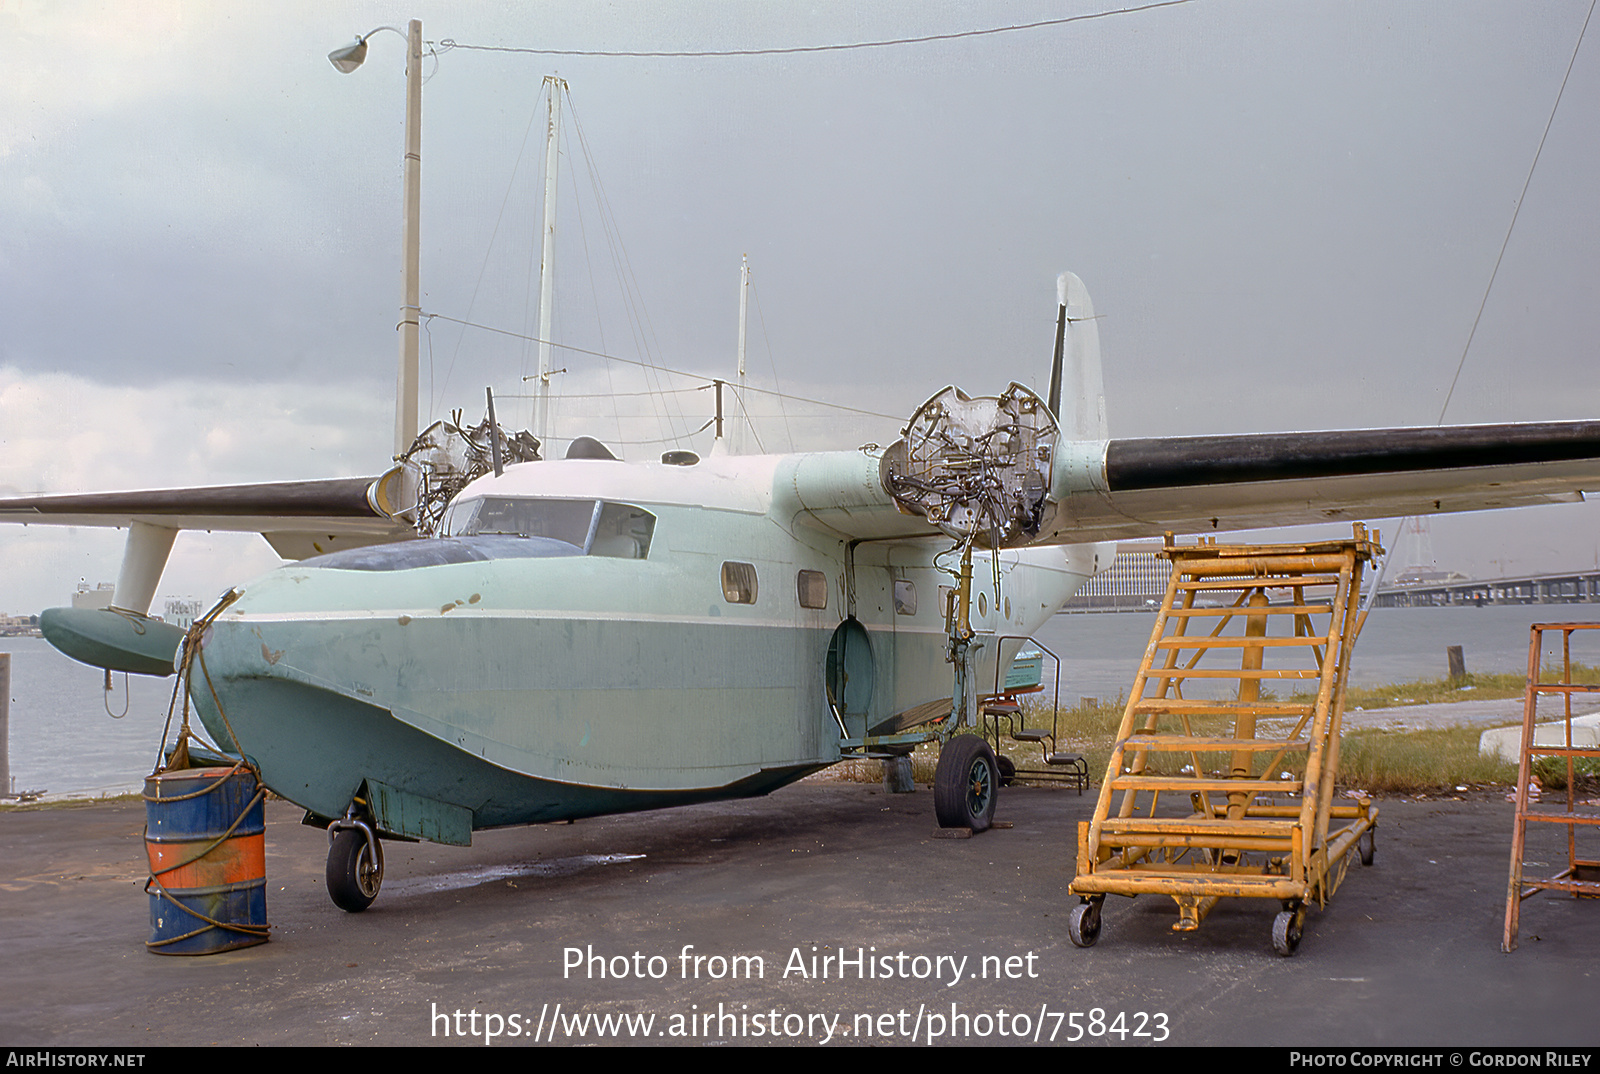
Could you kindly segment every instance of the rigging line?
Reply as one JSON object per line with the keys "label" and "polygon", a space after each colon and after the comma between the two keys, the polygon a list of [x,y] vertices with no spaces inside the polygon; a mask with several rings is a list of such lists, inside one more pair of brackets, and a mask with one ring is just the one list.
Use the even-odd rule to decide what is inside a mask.
{"label": "rigging line", "polygon": [[[641,361],[550,340],[551,346],[565,350],[696,380],[708,384],[716,379],[662,365],[654,365]],[[747,386],[746,390],[776,396],[785,399],[897,421],[901,420],[901,416],[864,410],[822,400],[784,392]],[[534,342],[543,342],[535,337],[479,323],[467,321],[439,313],[423,311],[421,317],[436,318],[478,329]],[[676,394],[678,390],[662,389],[657,392],[645,394]]]}
{"label": "rigging line", "polygon": [[550,346],[566,350],[645,368],[652,368],[677,375],[700,380],[710,379],[698,374],[691,373],[662,366],[652,366],[643,361],[554,341],[541,340],[537,336],[453,317],[440,313],[425,311],[421,315],[428,317],[434,317],[466,326],[535,343],[548,342]]}
{"label": "rigging line", "polygon": [[[610,200],[588,148],[587,138],[569,91],[567,97],[573,116],[573,124],[584,152],[585,163],[599,208],[603,230],[612,248],[612,254],[625,304],[629,307],[633,323],[638,326],[635,342],[640,351],[650,359],[645,369],[657,368],[653,354],[659,351],[659,343],[642,298],[642,290],[634,273]],[[665,423],[669,431],[676,431],[670,412],[664,412]],[[688,418],[680,409],[678,419],[684,429],[688,427]],[[692,434],[685,432],[678,435],[687,436]]]}
{"label": "rigging line", "polygon": [[1477,312],[1459,363],[1436,424],[1441,424],[1458,382],[1506,250],[1536,169],[1542,150],[1551,128],[1595,6],[1592,1],[1568,64],[1549,117],[1542,133],[1531,165]]}
{"label": "rigging line", "polygon": [[[769,359],[775,386],[781,393],[781,387],[767,329],[764,318],[764,311],[759,298],[759,292],[752,281],[750,287],[752,293],[756,300],[757,311],[764,341]],[[780,413],[784,421],[785,430],[789,440],[789,448],[791,452],[795,451],[796,447],[787,411],[780,403]]]}
{"label": "rigging line", "polygon": [[1026,23],[911,37],[826,45],[730,50],[640,51],[554,49],[461,44],[449,38],[437,42],[440,52],[457,48],[479,51],[541,55],[629,58],[700,58],[784,55],[859,50],[931,43],[1042,29],[1183,5],[1192,0],[1162,0],[1158,2]]}
{"label": "rigging line", "polygon": [[886,419],[898,422],[904,420],[902,416],[867,410],[824,401],[782,392],[750,386],[743,390],[764,394],[772,395],[784,399],[814,404],[858,414]]}
{"label": "rigging line", "polygon": [[732,393],[745,417],[745,423],[751,435],[755,438],[761,454],[766,454],[765,448],[757,430],[752,416],[749,412],[744,401],[742,389],[737,389]]}
{"label": "rigging line", "polygon": [[[474,307],[485,277],[494,246],[508,207],[518,171],[520,170],[532,129],[538,115],[538,109],[536,101],[508,181],[491,235],[485,249],[484,257],[467,306],[469,317]],[[430,413],[436,413],[442,402],[442,397],[460,354],[464,333],[457,338],[443,381],[436,389],[430,383],[431,402]]]}
{"label": "rigging line", "polygon": [[[616,216],[589,148],[589,140],[576,106],[570,106],[573,113],[573,130],[578,131],[578,143],[584,151],[584,163],[599,211],[603,234],[611,251],[611,263],[618,279],[618,289],[629,314],[629,327],[634,333],[634,345],[645,357],[645,383],[661,386],[659,373],[650,374],[656,364],[645,334],[648,317],[637,280],[632,278],[632,268],[627,260],[627,249],[622,240],[621,228],[616,223]],[[677,432],[670,411],[662,411],[659,418],[669,432]],[[688,420],[681,410],[677,417],[684,428],[688,427]],[[569,90],[566,98],[571,105],[571,94]]]}
{"label": "rigging line", "polygon": [[[590,255],[586,220],[583,212],[581,199],[574,198],[580,234],[585,255],[584,259],[594,303],[595,328],[602,349],[609,349],[606,340],[604,318],[601,314],[598,288],[594,271],[594,258]],[[593,166],[574,111],[572,126],[576,129],[586,171],[590,173],[592,182]],[[617,398],[612,366],[608,364],[604,367],[610,398]],[[622,431],[620,410],[613,405],[613,421],[619,437]],[[563,399],[583,398],[587,396],[563,393]],[[577,190],[577,171],[574,166],[573,189]],[[569,110],[571,105],[569,88],[568,98]]]}
{"label": "rigging line", "polygon": [[[635,397],[654,397],[667,394],[683,394],[704,392],[710,385],[709,380],[706,384],[691,388],[665,389],[636,392],[619,392],[569,393],[562,397],[566,399],[585,399],[589,398],[612,399]],[[496,399],[533,399],[534,395],[518,393],[498,393]]]}
{"label": "rigging line", "polygon": [[641,440],[607,440],[607,444],[613,446],[635,446],[669,444],[679,444],[704,431],[710,427],[711,421],[699,429],[685,435]]}

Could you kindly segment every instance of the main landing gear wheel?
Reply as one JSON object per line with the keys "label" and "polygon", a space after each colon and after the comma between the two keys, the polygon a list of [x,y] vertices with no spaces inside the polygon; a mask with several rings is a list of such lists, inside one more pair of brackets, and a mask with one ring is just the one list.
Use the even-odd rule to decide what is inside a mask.
{"label": "main landing gear wheel", "polygon": [[934,804],[938,824],[944,828],[968,828],[975,833],[986,830],[992,825],[999,783],[999,770],[993,752],[979,735],[963,734],[949,739],[940,752],[934,783]]}
{"label": "main landing gear wheel", "polygon": [[374,837],[369,844],[367,833],[359,828],[351,827],[336,830],[332,838],[326,866],[327,889],[332,900],[340,909],[353,913],[365,910],[377,898],[383,878],[383,858],[381,842]]}
{"label": "main landing gear wheel", "polygon": [[1101,928],[1101,899],[1091,898],[1080,903],[1071,910],[1068,920],[1068,929],[1069,937],[1074,945],[1081,948],[1092,947],[1098,938]]}
{"label": "main landing gear wheel", "polygon": [[1301,939],[1304,914],[1304,908],[1284,910],[1275,916],[1272,932],[1273,949],[1281,956],[1288,957],[1295,953]]}

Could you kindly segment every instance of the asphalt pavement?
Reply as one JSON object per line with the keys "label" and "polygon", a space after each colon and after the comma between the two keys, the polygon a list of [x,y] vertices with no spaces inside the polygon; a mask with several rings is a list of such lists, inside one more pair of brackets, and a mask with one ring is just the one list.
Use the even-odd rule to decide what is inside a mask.
{"label": "asphalt pavement", "polygon": [[[809,780],[767,798],[476,834],[473,848],[388,843],[385,887],[369,911],[347,915],[328,901],[323,875],[327,839],[285,802],[268,805],[267,862],[270,943],[193,959],[150,955],[140,802],[7,809],[0,814],[0,1036],[4,1045],[465,1045],[500,1048],[559,1043],[904,1045],[908,1044],[1593,1046],[1600,1042],[1595,971],[1600,964],[1600,903],[1540,894],[1523,903],[1521,949],[1501,953],[1512,806],[1496,799],[1381,802],[1376,864],[1355,867],[1326,909],[1311,914],[1297,955],[1283,959],[1270,946],[1275,902],[1227,900],[1192,934],[1174,934],[1170,898],[1108,899],[1098,945],[1078,950],[1066,938],[1076,823],[1090,816],[1094,793],[1015,787],[1002,793],[998,818],[1013,825],[966,839],[935,838],[931,792],[891,796],[877,786]],[[1530,848],[1530,874],[1551,875],[1565,864],[1564,834],[1544,829]]]}

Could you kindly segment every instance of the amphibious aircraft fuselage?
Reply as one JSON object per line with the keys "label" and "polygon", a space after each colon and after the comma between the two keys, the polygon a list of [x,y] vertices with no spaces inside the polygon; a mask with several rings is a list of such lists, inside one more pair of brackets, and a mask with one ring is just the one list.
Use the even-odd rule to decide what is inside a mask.
{"label": "amphibious aircraft fuselage", "polygon": [[[530,463],[480,480],[460,494],[447,521],[449,536],[368,547],[307,559],[252,582],[209,626],[190,690],[218,744],[238,743],[272,789],[324,818],[341,817],[364,783],[414,799],[413,808],[440,814],[454,832],[763,793],[839,760],[841,734],[859,736],[893,715],[951,695],[947,613],[952,577],[933,562],[951,543],[909,515],[875,521],[880,537],[862,538],[829,525],[836,503],[806,507],[806,472],[876,467],[875,459],[849,452],[810,456],[714,456],[689,466],[579,459]],[[1060,546],[1001,552],[998,580],[988,555],[976,557],[973,614],[976,678],[982,683],[1083,583],[1110,548]],[[849,667],[829,658],[841,631],[853,632]]]}

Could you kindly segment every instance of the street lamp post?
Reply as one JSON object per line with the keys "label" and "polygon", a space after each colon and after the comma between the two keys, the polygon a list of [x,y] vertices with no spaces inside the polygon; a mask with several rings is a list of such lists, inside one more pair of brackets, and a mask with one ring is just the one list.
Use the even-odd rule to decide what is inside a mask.
{"label": "street lamp post", "polygon": [[[407,82],[403,175],[402,272],[402,296],[399,325],[399,366],[397,380],[394,453],[397,458],[411,446],[418,432],[420,285],[420,154],[422,29],[420,20],[411,20],[408,27]],[[381,29],[401,33],[395,27],[380,27],[358,38],[354,44],[331,52],[328,59],[342,74],[354,71],[365,59],[368,39]]]}

